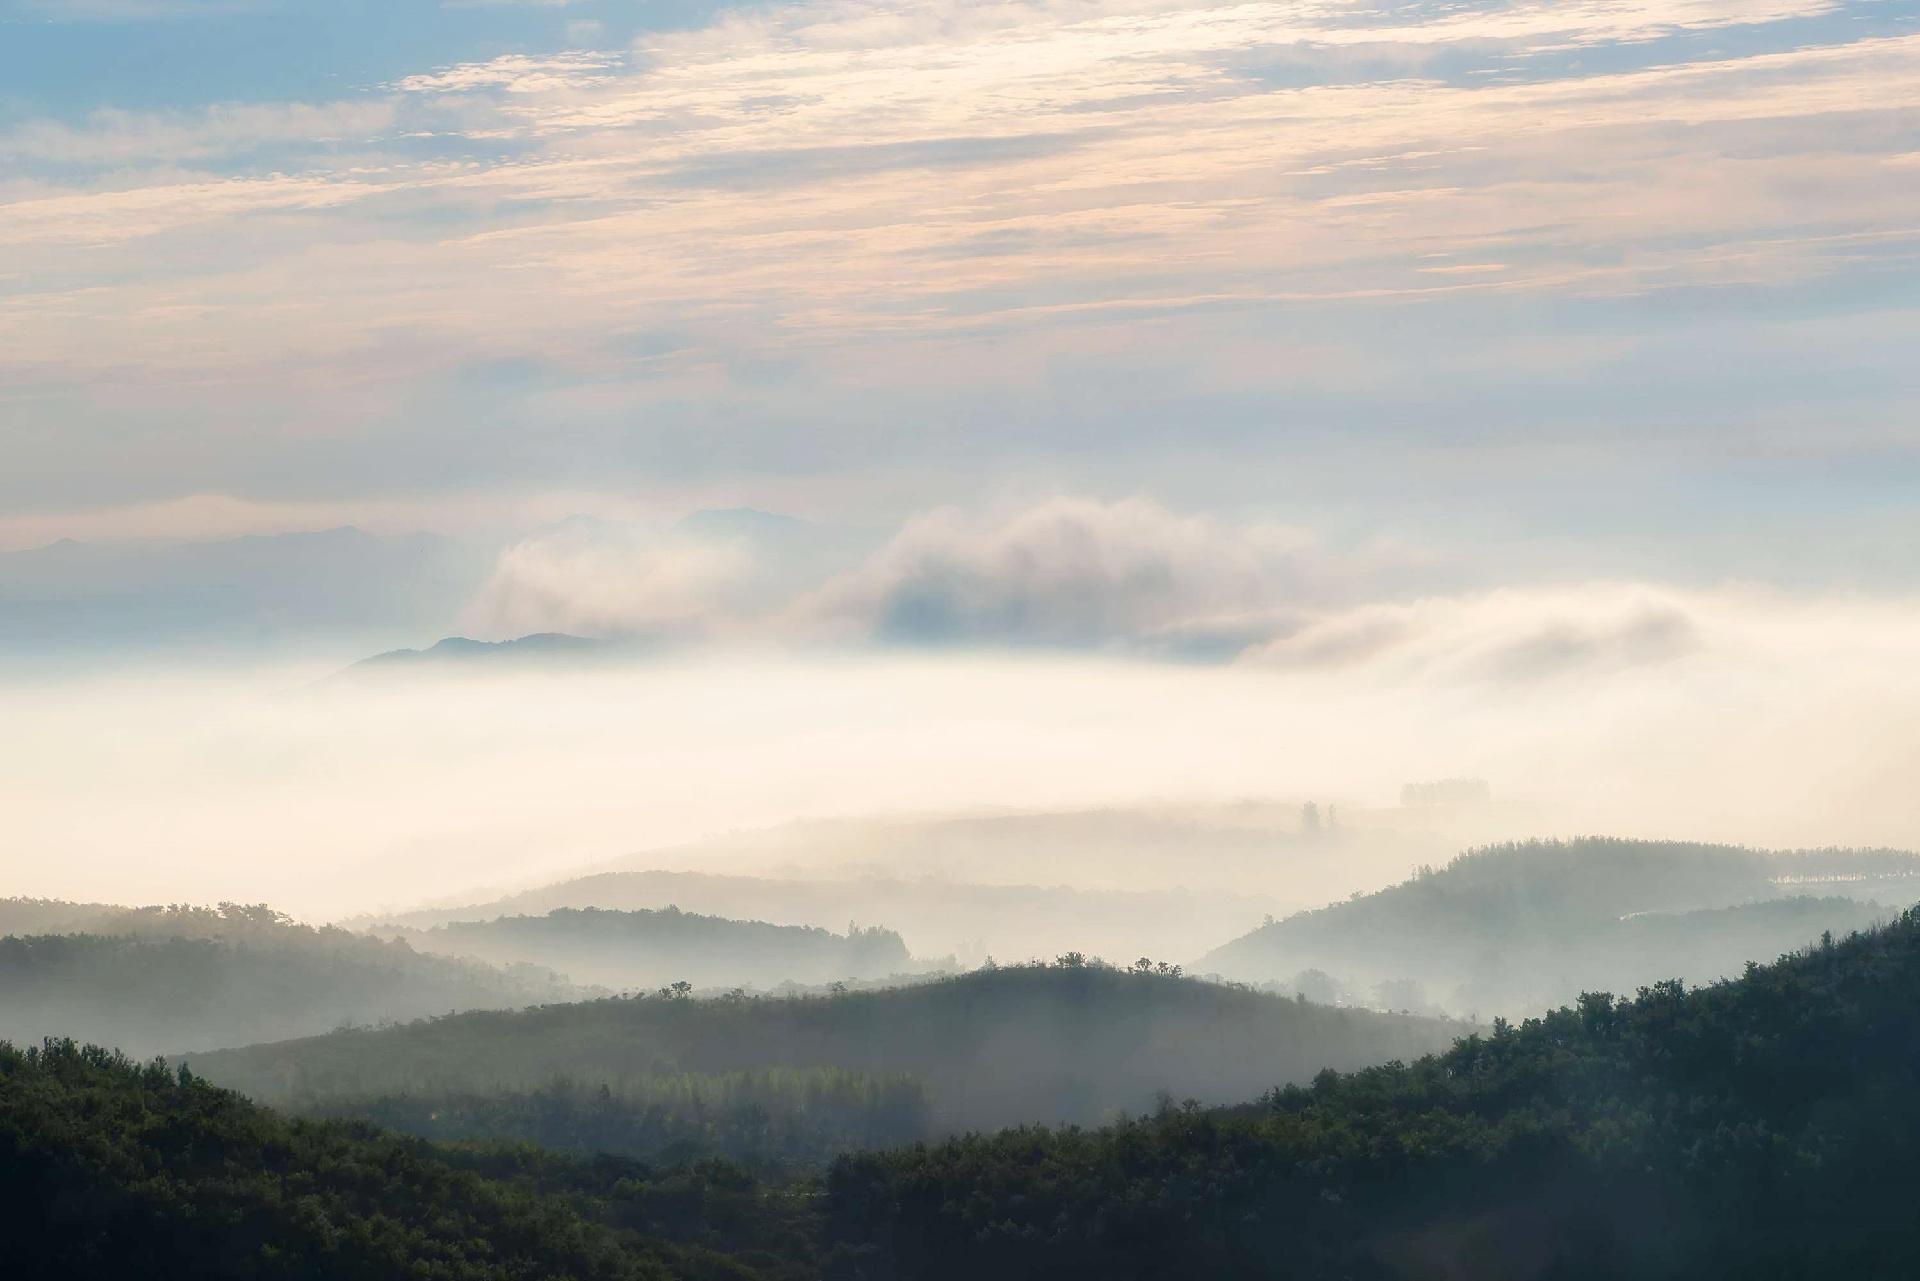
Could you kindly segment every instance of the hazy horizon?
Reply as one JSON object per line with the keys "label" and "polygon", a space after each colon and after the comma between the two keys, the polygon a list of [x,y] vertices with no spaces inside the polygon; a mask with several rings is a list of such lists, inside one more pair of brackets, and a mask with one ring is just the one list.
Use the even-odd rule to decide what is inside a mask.
{"label": "hazy horizon", "polygon": [[[1253,801],[1276,840],[1273,864],[1167,844],[1160,857],[1018,832],[932,868],[899,856],[899,874],[1120,889],[1258,890],[1304,906],[1382,884],[1484,838],[1594,834],[1727,841],[1763,846],[1920,845],[1907,790],[1920,692],[1905,660],[1912,625],[1900,611],[1857,604],[1818,610],[1726,598],[1665,599],[1680,621],[1641,622],[1646,602],[1536,601],[1499,597],[1367,611],[1260,645],[1235,662],[1196,663],[1073,652],[881,649],[700,651],[548,669],[498,664],[312,683],[332,666],[271,664],[229,672],[146,668],[9,683],[10,734],[0,748],[15,893],[104,901],[264,900],[307,917],[331,917],[547,880],[654,849],[657,864],[724,872],[888,872],[885,828],[948,815],[1189,811],[1192,831],[1234,826],[1233,807]],[[1355,857],[1290,873],[1282,842],[1307,800],[1346,811]],[[1389,820],[1405,784],[1459,776],[1486,779],[1497,803],[1452,815],[1424,834],[1418,814]],[[756,847],[727,836],[827,819],[876,833],[858,842],[826,825]]]}

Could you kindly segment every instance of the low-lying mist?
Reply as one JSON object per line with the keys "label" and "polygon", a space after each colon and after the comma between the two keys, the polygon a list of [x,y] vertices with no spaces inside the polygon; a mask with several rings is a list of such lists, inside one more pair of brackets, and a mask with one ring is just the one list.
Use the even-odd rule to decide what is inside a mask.
{"label": "low-lying mist", "polygon": [[[1512,595],[1326,620],[1295,643],[1225,666],[1182,665],[1075,654],[874,651],[692,653],[575,668],[466,668],[347,683],[308,668],[251,668],[222,675],[132,669],[2,690],[8,731],[0,744],[0,830],[9,892],[117,902],[264,900],[311,919],[522,888],[616,859],[703,871],[846,875],[849,871],[1132,890],[1183,886],[1303,905],[1377,886],[1465,843],[1508,836],[1599,832],[1794,846],[1920,844],[1909,783],[1920,760],[1920,612],[1887,605],[1795,603],[1755,596],[1665,597],[1609,632],[1579,595]],[[927,845],[893,863],[902,824],[984,812],[1006,818],[991,837]],[[1400,809],[1403,784],[1463,775],[1489,781],[1491,804]],[[1148,837],[1100,838],[1101,810],[1157,817]],[[1305,802],[1334,809],[1316,842],[1298,841]],[[769,840],[739,834],[822,818]]]}

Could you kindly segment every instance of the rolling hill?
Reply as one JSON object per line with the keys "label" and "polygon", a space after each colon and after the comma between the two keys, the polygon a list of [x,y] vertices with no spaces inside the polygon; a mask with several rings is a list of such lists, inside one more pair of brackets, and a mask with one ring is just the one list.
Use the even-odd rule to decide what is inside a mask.
{"label": "rolling hill", "polygon": [[721,1074],[772,1068],[829,1068],[864,1074],[905,1074],[925,1084],[930,1132],[1031,1122],[1086,1122],[1150,1107],[1159,1091],[1209,1102],[1234,1101],[1317,1072],[1407,1057],[1447,1044],[1461,1026],[1436,1020],[1335,1009],[1159,973],[1098,969],[1070,956],[1063,964],[999,968],[907,987],[825,996],[691,1000],[668,994],[442,1018],[394,1028],[346,1033],[191,1056],[193,1070],[268,1102],[523,1089],[561,1078],[619,1089],[673,1074]]}
{"label": "rolling hill", "polygon": [[1161,1278],[1171,1276],[1422,1279],[1889,1277],[1909,1275],[1920,1243],[1910,1172],[1920,1152],[1920,908],[1884,929],[1821,944],[1703,990],[1665,981],[1618,1000],[1600,993],[1515,1027],[1502,1021],[1436,1056],[1316,1079],[1216,1113],[1175,1109],[1097,1131],[1022,1129],[843,1159],[830,1176],[828,1245],[841,1257],[861,1259],[862,1275],[934,1281]]}
{"label": "rolling hill", "polygon": [[0,1038],[26,1044],[51,1035],[94,1041],[145,1054],[208,1048],[325,1031],[344,1025],[411,1019],[457,1009],[507,1008],[582,994],[550,973],[529,967],[510,969],[417,953],[405,944],[297,924],[261,905],[94,910],[94,905],[0,904],[0,917],[46,932],[0,936]]}
{"label": "rolling hill", "polygon": [[1749,960],[1765,960],[1831,932],[1845,934],[1884,920],[1920,898],[1920,856],[1893,850],[1780,852],[1687,843],[1584,839],[1504,845],[1475,850],[1387,889],[1272,922],[1208,954],[1193,966],[1199,972],[1307,988],[1326,978],[1356,995],[1393,992],[1395,1006],[1430,1002],[1454,1011],[1516,1014],[1572,1000],[1585,990],[1626,990],[1667,977],[1703,982],[1739,973]]}
{"label": "rolling hill", "polygon": [[[0,1046],[0,1202],[9,1210],[8,1275],[43,1278],[89,1275],[523,1279],[665,1277],[847,1281],[1129,1281],[1188,1276],[1383,1281],[1906,1276],[1920,1244],[1909,1175],[1920,1150],[1920,909],[1881,929],[1818,945],[1703,990],[1663,981],[1624,999],[1598,994],[1516,1026],[1502,1020],[1438,1053],[1274,1089],[1255,1102],[1211,1110],[1174,1104],[1098,1129],[1026,1127],[840,1157],[820,1180],[770,1186],[721,1161],[667,1169],[610,1156],[579,1158],[522,1146],[426,1144],[359,1123],[290,1121],[196,1076],[62,1043],[24,1052]],[[663,1035],[673,1019],[722,1029],[749,1004],[663,1000],[471,1017],[204,1059],[230,1069],[308,1058],[319,1043],[336,1069],[381,1070],[476,1068],[487,1044],[524,1061],[531,1038],[578,1032],[566,1020],[584,1018],[611,1042],[642,1029],[684,1046],[699,1038]],[[1246,992],[1070,966],[932,987],[947,1020],[1015,985],[1098,1004],[1104,993],[1224,1000],[1222,1031],[1190,1047],[1220,1062],[1242,1056]],[[782,1008],[781,1017],[880,1031],[899,1010],[867,995]],[[1390,1025],[1337,1011],[1299,1006],[1322,1033]]]}

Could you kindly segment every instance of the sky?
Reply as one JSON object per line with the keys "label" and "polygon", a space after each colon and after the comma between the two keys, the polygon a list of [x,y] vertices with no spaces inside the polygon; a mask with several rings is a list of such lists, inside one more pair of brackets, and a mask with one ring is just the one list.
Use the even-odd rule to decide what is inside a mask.
{"label": "sky", "polygon": [[1082,494],[1303,526],[1345,545],[1395,537],[1513,574],[1568,571],[1907,585],[1912,577],[1920,172],[1920,11],[1880,0],[1599,0],[1538,4],[1175,3],[1170,0],[693,4],[249,0],[3,0],[0,40],[0,547],[91,537],[186,537],[362,525],[385,530],[522,529],[579,512],[616,516],[744,505],[889,531],[922,511],[988,496]]}
{"label": "sky", "polygon": [[[1763,843],[1920,842],[1902,779],[1920,759],[1920,693],[1907,675],[1920,609],[1920,4],[1913,0],[1271,0],[819,0],[751,4],[557,0],[0,0],[0,696],[17,731],[0,752],[0,870],[35,892],[105,894],[137,871],[344,907],[340,870],[404,867],[407,894],[457,875],[494,879],[741,827],[852,812],[1333,796],[1381,804],[1405,781],[1481,772],[1566,830],[1665,830]],[[639,644],[654,665],[557,686],[517,673],[491,687],[298,695],[373,651],[553,631]]]}

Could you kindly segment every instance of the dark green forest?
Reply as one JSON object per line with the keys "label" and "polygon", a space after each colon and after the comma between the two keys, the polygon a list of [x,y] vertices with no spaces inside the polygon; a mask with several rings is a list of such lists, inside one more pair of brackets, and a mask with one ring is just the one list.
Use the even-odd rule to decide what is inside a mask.
{"label": "dark green forest", "polygon": [[1725,983],[1693,990],[1668,980],[1621,999],[1595,993],[1543,1017],[1469,1036],[1445,1053],[1282,1088],[1253,1105],[1214,1111],[1177,1108],[1096,1131],[1028,1128],[843,1159],[830,1174],[830,1239],[859,1258],[865,1278],[1276,1276],[1312,1278],[1518,1277],[1894,1277],[1910,1275],[1920,1242],[1911,1175],[1920,1152],[1920,909],[1882,930],[1829,941]]}
{"label": "dark green forest", "polygon": [[1700,983],[1738,974],[1748,960],[1780,955],[1828,932],[1845,934],[1888,919],[1920,899],[1920,856],[1885,850],[1761,851],[1729,846],[1590,838],[1570,841],[1532,841],[1473,850],[1390,888],[1270,923],[1196,961],[1199,972],[1307,991],[1309,997],[1476,1014],[1517,1016],[1571,1001],[1591,989],[1629,990],[1670,977]]}
{"label": "dark green forest", "polygon": [[673,991],[508,1012],[483,1012],[192,1056],[193,1070],[268,1102],[284,1102],[519,1090],[543,1086],[559,1077],[620,1092],[647,1078],[791,1068],[912,1076],[923,1084],[933,1132],[1033,1122],[1093,1122],[1149,1107],[1160,1090],[1215,1103],[1237,1101],[1328,1067],[1355,1067],[1441,1048],[1464,1028],[1444,1021],[1332,1008],[1177,976],[1149,966],[1117,971],[1072,954],[1053,964],[1003,967],[906,987],[823,995],[690,999]]}
{"label": "dark green forest", "polygon": [[850,926],[844,935],[813,927],[736,920],[683,912],[672,906],[656,910],[557,909],[540,916],[504,916],[493,920],[453,922],[425,930],[385,929],[423,952],[461,956],[499,965],[531,964],[561,972],[577,982],[630,989],[687,980],[697,987],[772,986],[780,983],[819,984],[840,980],[882,978],[908,971],[914,963],[898,933],[884,928]]}
{"label": "dark green forest", "polygon": [[1920,1241],[1910,1173],[1920,1152],[1920,909],[1881,929],[1817,945],[1704,989],[1663,981],[1622,999],[1594,993],[1545,1016],[1465,1036],[1443,1052],[1276,1088],[1252,1103],[1213,1109],[1175,1102],[1101,1128],[1027,1127],[838,1157],[823,1174],[771,1180],[723,1160],[657,1164],[496,1144],[432,1144],[357,1122],[289,1120],[180,1070],[65,1044],[0,1052],[0,1201],[10,1215],[10,1275],[190,1277],[817,1277],[845,1281],[969,1278],[1298,1277],[1302,1278],[1895,1277],[1908,1275]]}
{"label": "dark green forest", "polygon": [[817,1214],[805,1196],[772,1195],[737,1168],[714,1164],[666,1171],[614,1157],[576,1158],[522,1146],[435,1146],[360,1123],[288,1119],[158,1061],[143,1065],[100,1048],[50,1041],[24,1051],[0,1044],[0,1274],[25,1281],[102,1277],[187,1281],[213,1277],[295,1281],[421,1278],[450,1281],[662,1281],[666,1278],[721,1281],[816,1276]]}
{"label": "dark green forest", "polygon": [[658,1075],[591,1084],[560,1078],[542,1086],[491,1090],[458,1089],[304,1101],[299,1110],[307,1115],[361,1119],[421,1137],[450,1141],[517,1141],[582,1155],[603,1152],[680,1166],[715,1157],[776,1177],[818,1168],[844,1152],[905,1144],[931,1137],[931,1103],[925,1081],[909,1074],[865,1074],[830,1068],[768,1068],[717,1074]]}
{"label": "dark green forest", "polygon": [[112,1044],[137,1053],[172,1052],[322,1032],[347,1024],[413,1019],[458,1009],[505,1008],[570,997],[580,993],[551,973],[526,966],[503,969],[469,961],[419,954],[402,942],[386,942],[338,929],[302,926],[262,905],[94,910],[88,907],[16,900],[0,906],[0,917],[47,929],[64,926],[84,932],[0,936],[0,1037],[27,1044],[51,1034]]}

